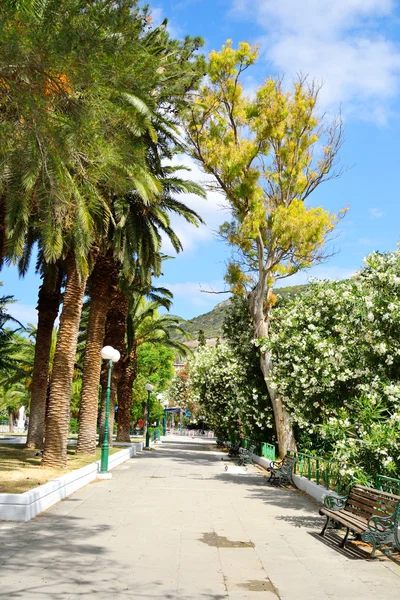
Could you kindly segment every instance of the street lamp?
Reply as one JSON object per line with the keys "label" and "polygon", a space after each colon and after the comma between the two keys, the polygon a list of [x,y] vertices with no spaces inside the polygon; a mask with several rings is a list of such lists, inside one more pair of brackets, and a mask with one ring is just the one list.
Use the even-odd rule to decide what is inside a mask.
{"label": "street lamp", "polygon": [[164,399],[163,404],[164,409],[163,428],[163,436],[166,436],[167,434],[166,426],[167,424],[167,414],[166,410],[169,404],[169,403],[167,399]]}
{"label": "street lamp", "polygon": [[153,386],[149,383],[148,383],[144,386],[148,393],[147,406],[147,420],[146,441],[146,448],[150,450],[150,423],[151,397],[151,393],[153,389]]}
{"label": "street lamp", "polygon": [[106,396],[105,416],[104,435],[101,452],[101,462],[100,473],[107,473],[108,471],[109,439],[109,413],[111,390],[111,383],[112,371],[114,363],[118,362],[120,358],[120,354],[119,351],[110,346],[105,346],[101,351],[101,357],[108,362],[108,376]]}
{"label": "street lamp", "polygon": [[161,410],[161,404],[163,397],[163,396],[161,393],[157,395],[158,405],[158,411],[157,430],[157,438],[159,442],[160,440],[160,426],[161,414],[160,416]]}

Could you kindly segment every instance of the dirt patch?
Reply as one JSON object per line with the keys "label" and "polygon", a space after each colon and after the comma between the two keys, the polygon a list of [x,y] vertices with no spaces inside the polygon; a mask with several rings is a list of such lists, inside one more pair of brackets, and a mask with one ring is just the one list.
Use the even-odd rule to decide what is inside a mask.
{"label": "dirt patch", "polygon": [[210,533],[204,533],[200,541],[208,545],[213,547],[224,548],[245,548],[254,547],[254,543],[250,541],[249,542],[237,541],[232,541],[227,539],[226,537],[217,535],[214,531]]}
{"label": "dirt patch", "polygon": [[279,595],[276,589],[270,580],[266,579],[267,580],[251,580],[241,584],[237,584],[237,587],[253,592],[262,592],[267,591],[275,594],[279,599]]}
{"label": "dirt patch", "polygon": [[[67,469],[46,468],[41,466],[42,456],[36,456],[39,450],[31,450],[27,449],[22,445],[8,444],[0,444],[0,493],[22,493],[43,484],[69,472],[94,462],[100,458],[101,454],[101,448],[96,448],[96,456],[75,456],[75,446],[68,446]],[[121,450],[121,448],[115,447],[110,449],[108,453],[112,454]]]}

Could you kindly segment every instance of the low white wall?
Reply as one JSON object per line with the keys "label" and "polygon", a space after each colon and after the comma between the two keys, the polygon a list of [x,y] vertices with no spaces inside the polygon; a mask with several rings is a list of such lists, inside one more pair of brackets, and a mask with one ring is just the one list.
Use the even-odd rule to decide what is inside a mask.
{"label": "low white wall", "polygon": [[294,474],[292,475],[293,481],[297,488],[303,491],[312,497],[318,502],[322,504],[325,496],[339,496],[334,491],[326,489],[324,486],[318,485],[313,481],[308,480],[307,478],[299,475]]}
{"label": "low white wall", "polygon": [[[293,474],[292,476],[293,482],[296,487],[312,497],[318,502],[322,504],[324,497],[330,495],[337,496],[339,495],[331,490],[327,490],[324,486],[318,485],[314,482],[309,480],[305,477],[299,475]],[[271,461],[253,454],[253,461],[261,466],[267,470],[270,465]]]}
{"label": "low white wall", "polygon": [[[79,469],[72,471],[45,484],[21,494],[0,494],[0,520],[7,521],[25,521],[29,520],[92,481],[95,480],[100,469],[100,460]],[[137,452],[143,450],[143,442],[133,444],[117,453],[109,455],[109,471],[123,462],[136,455]]]}
{"label": "low white wall", "polygon": [[272,462],[268,459],[261,457],[257,456],[259,455],[252,454],[252,457],[253,461],[261,466],[266,469],[268,469],[271,463]]}

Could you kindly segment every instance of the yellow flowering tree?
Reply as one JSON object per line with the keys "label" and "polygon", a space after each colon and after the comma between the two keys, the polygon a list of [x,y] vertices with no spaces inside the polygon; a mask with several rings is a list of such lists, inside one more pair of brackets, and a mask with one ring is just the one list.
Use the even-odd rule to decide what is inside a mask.
{"label": "yellow flowering tree", "polygon": [[[221,234],[234,248],[235,259],[228,266],[226,280],[234,294],[247,294],[256,338],[267,338],[271,307],[276,299],[272,292],[276,281],[319,262],[324,258],[323,245],[345,211],[332,214],[320,207],[309,206],[306,202],[311,193],[323,182],[339,176],[341,171],[337,167],[337,158],[342,142],[342,125],[339,118],[328,124],[317,113],[318,85],[299,77],[290,91],[285,90],[282,79],[267,79],[251,98],[245,95],[241,81],[243,73],[257,61],[258,53],[257,48],[243,42],[235,50],[229,39],[220,52],[212,51],[209,57],[207,82],[200,90],[186,114],[186,130],[191,154],[215,180],[215,185],[229,201],[232,219],[221,227]],[[261,352],[260,363],[273,405],[276,431],[280,454],[296,447],[291,422],[283,401],[269,384],[271,366],[268,352]]]}

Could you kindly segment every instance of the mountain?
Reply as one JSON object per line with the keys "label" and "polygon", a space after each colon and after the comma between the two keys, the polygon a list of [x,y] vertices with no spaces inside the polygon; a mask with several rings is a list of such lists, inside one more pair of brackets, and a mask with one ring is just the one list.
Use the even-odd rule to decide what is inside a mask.
{"label": "mountain", "polygon": [[[199,330],[204,330],[205,336],[208,339],[222,337],[222,328],[225,315],[228,305],[229,307],[230,300],[228,299],[215,306],[213,310],[186,321],[182,320],[181,325],[184,330],[190,335],[190,339],[197,339],[198,337]],[[307,285],[301,285],[297,286],[289,286],[277,289],[273,291],[282,298],[286,298],[300,293],[306,289]]]}

